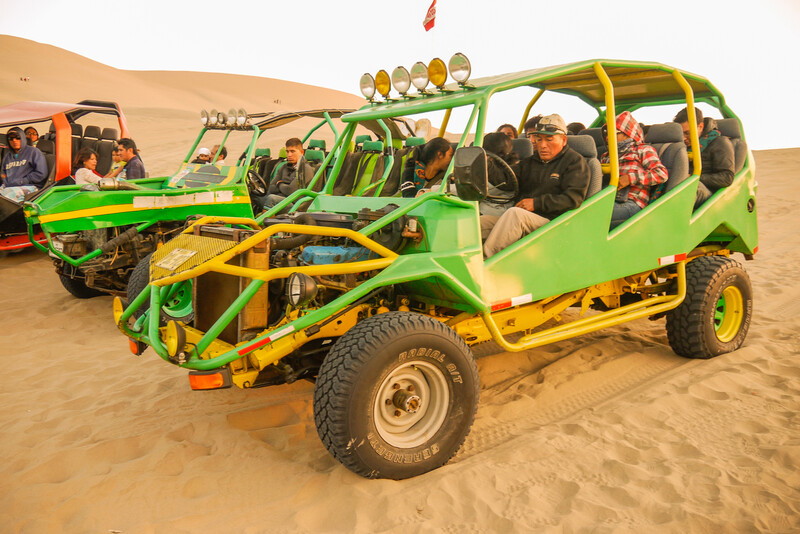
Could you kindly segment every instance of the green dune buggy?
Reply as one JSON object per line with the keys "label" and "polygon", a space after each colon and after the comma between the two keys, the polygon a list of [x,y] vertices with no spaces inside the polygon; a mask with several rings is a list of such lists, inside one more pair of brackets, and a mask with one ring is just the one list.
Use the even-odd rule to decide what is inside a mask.
{"label": "green dune buggy", "polygon": [[[669,343],[680,356],[705,359],[739,348],[745,339],[752,316],[752,292],[747,274],[733,253],[752,259],[758,245],[754,167],[737,119],[717,89],[704,78],[657,63],[593,60],[468,81],[462,55],[451,62],[450,71],[457,83],[443,84],[441,63],[394,71],[392,78],[400,96],[390,97],[387,72],[361,79],[369,104],[342,117],[346,126],[328,160],[332,170],[324,191],[300,190],[257,219],[209,217],[195,221],[153,254],[149,264],[149,284],[132,302],[114,301],[115,320],[137,354],[149,346],[165,361],[187,369],[193,389],[269,387],[303,378],[314,380],[314,418],[320,438],[332,455],[362,477],[408,478],[442,466],[459,450],[473,422],[479,398],[479,379],[471,347],[490,340],[506,351],[521,351],[645,317],[665,317]],[[595,181],[583,203],[488,259],[483,258],[479,219],[483,201],[503,201],[489,189],[487,154],[481,147],[492,100],[507,91],[527,91],[529,103],[520,122],[521,126],[542,94],[555,93],[579,98],[597,114],[588,131],[569,140],[595,168]],[[611,147],[611,166],[601,168],[593,135],[607,121],[613,140],[615,114],[658,106],[692,105],[703,101],[733,123],[742,157],[733,183],[693,210],[701,165],[696,128],[691,133],[691,153],[687,152],[678,124],[652,125],[648,133],[672,174],[667,192],[620,226],[608,230],[620,171],[616,145]],[[467,117],[449,171],[454,179],[417,198],[400,198],[390,183],[414,136],[388,126],[400,116],[408,121],[444,112],[441,133],[447,128],[451,110]],[[175,286],[192,280],[192,321],[166,320],[156,312]],[[359,124],[384,134],[361,152],[347,150]],[[355,188],[357,167],[367,158],[377,158],[371,186]],[[609,184],[602,186],[601,171],[607,172]],[[437,89],[426,89],[427,74]],[[407,94],[412,81],[420,92]],[[696,173],[687,173],[690,157]],[[513,185],[513,171],[504,184]],[[304,213],[293,208],[309,204]]]}
{"label": "green dune buggy", "polygon": [[[333,120],[352,110],[322,109],[305,111],[246,114],[243,110],[203,115],[204,125],[177,171],[169,176],[129,180],[101,179],[98,185],[77,185],[53,187],[24,205],[30,235],[40,226],[47,243],[36,245],[52,257],[61,282],[68,291],[80,299],[108,293],[126,296],[129,281],[136,267],[159,247],[186,228],[187,222],[205,215],[253,218],[254,214],[251,194],[265,194],[272,171],[283,162],[278,153],[273,156],[270,149],[259,146],[259,139],[266,132],[300,119],[309,118],[316,124],[302,139],[309,146],[308,157],[318,163],[324,158],[324,143],[310,139],[322,126],[330,126],[333,139],[339,131]],[[190,314],[189,285],[172,291],[164,309],[170,316],[185,317]],[[231,152],[226,162],[218,152],[211,163],[198,163],[191,161],[200,146],[210,148],[214,143],[223,146]]]}

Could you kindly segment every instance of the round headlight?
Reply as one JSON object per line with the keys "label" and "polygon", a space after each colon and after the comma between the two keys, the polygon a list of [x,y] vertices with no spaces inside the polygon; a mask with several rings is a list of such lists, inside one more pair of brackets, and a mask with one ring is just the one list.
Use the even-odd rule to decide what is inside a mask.
{"label": "round headlight", "polygon": [[223,112],[218,112],[217,117],[217,122],[219,126],[223,126],[226,124],[227,120],[227,115]]}
{"label": "round headlight", "polygon": [[236,113],[236,122],[238,126],[245,126],[247,123],[248,118],[247,115],[246,110],[242,108],[239,108]]}
{"label": "round headlight", "polygon": [[385,98],[387,98],[391,89],[391,85],[390,78],[388,74],[385,70],[381,70],[376,74],[375,81],[376,85],[376,89],[379,94]]}
{"label": "round headlight", "polygon": [[209,119],[208,123],[210,126],[214,126],[217,124],[218,118],[218,113],[216,109],[212,109],[209,113]]}
{"label": "round headlight", "polygon": [[418,91],[422,92],[429,83],[428,69],[423,62],[416,62],[411,68],[410,75],[412,84]]}
{"label": "round headlight", "polygon": [[291,306],[296,308],[304,305],[314,299],[318,291],[318,287],[314,279],[303,273],[293,273],[288,279],[286,287],[286,296]]}
{"label": "round headlight", "polygon": [[391,79],[393,87],[402,95],[406,94],[410,87],[410,75],[408,71],[403,66],[399,66],[393,70]]}
{"label": "round headlight", "polygon": [[467,57],[461,53],[456,53],[451,58],[449,62],[448,69],[452,78],[458,83],[463,85],[468,80],[471,73],[471,66]]}
{"label": "round headlight", "polygon": [[375,94],[376,89],[375,85],[375,81],[370,73],[366,73],[361,76],[360,82],[360,89],[365,98],[372,100]]}
{"label": "round headlight", "polygon": [[438,88],[442,88],[446,82],[447,70],[445,63],[439,58],[435,58],[428,65],[428,75],[431,83]]}
{"label": "round headlight", "polygon": [[236,125],[237,118],[237,114],[236,109],[232,108],[231,108],[228,113],[226,119],[226,124],[228,127],[232,127]]}
{"label": "round headlight", "polygon": [[203,109],[200,113],[201,122],[203,126],[207,125],[209,121],[209,115],[208,111],[204,110]]}

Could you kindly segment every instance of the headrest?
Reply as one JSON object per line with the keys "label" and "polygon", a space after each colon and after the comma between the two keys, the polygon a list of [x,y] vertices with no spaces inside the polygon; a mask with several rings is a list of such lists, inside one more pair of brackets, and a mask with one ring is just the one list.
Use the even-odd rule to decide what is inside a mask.
{"label": "headrest", "polygon": [[526,138],[517,138],[512,140],[512,144],[513,150],[521,160],[531,156],[533,153],[533,148],[532,144],[530,140]]}
{"label": "headrest", "polygon": [[37,142],[36,146],[42,153],[47,154],[55,154],[55,145],[52,140],[40,138]]}
{"label": "headrest", "polygon": [[118,140],[118,131],[114,128],[103,128],[101,135],[100,134],[100,139],[107,140]]}
{"label": "headrest", "polygon": [[101,134],[101,130],[99,126],[87,125],[84,131],[84,137],[88,137],[96,139],[99,139]]}
{"label": "headrest", "polygon": [[733,118],[728,118],[724,119],[716,119],[717,127],[721,134],[734,139],[741,139],[741,132],[740,125],[737,119]]}
{"label": "headrest", "polygon": [[311,162],[321,162],[324,160],[325,156],[323,151],[319,150],[307,149],[309,150],[305,150],[304,155],[306,161]]}
{"label": "headrest", "polygon": [[50,126],[49,127],[49,132],[54,133],[56,132],[56,128],[54,123],[51,122]]}
{"label": "headrest", "polygon": [[383,142],[379,141],[365,141],[363,144],[363,151],[368,152],[366,151],[377,152],[382,152],[384,148]]}
{"label": "headrest", "polygon": [[285,147],[281,147],[279,151],[279,158],[286,159],[287,157],[286,149]]}
{"label": "headrest", "polygon": [[271,149],[269,148],[257,148],[254,153],[254,157],[271,157]]}
{"label": "headrest", "polygon": [[582,156],[588,158],[597,158],[597,148],[594,139],[589,135],[578,135],[567,135],[567,145],[571,148],[576,151]]}
{"label": "headrest", "polygon": [[70,123],[71,125],[72,135],[74,136],[78,136],[78,137],[82,136],[83,131],[83,127],[81,124],[75,123]]}
{"label": "headrest", "polygon": [[366,142],[371,141],[371,136],[367,134],[363,135],[360,135],[356,136],[355,141],[355,145],[358,146],[363,143]]}
{"label": "headrest", "polygon": [[310,139],[308,142],[308,148],[311,149],[315,149],[324,151],[326,148],[326,141],[324,140],[320,140]]}
{"label": "headrest", "polygon": [[424,145],[426,141],[423,137],[409,137],[405,139],[404,144],[405,147],[412,147]]}
{"label": "headrest", "polygon": [[601,128],[597,127],[598,128],[588,128],[583,130],[579,132],[579,135],[589,135],[594,139],[596,146],[602,146],[606,144],[606,142],[603,138]]}
{"label": "headrest", "polygon": [[676,142],[683,143],[683,131],[680,124],[673,122],[658,124],[654,124],[650,126],[645,137],[645,142],[649,144],[671,143]]}

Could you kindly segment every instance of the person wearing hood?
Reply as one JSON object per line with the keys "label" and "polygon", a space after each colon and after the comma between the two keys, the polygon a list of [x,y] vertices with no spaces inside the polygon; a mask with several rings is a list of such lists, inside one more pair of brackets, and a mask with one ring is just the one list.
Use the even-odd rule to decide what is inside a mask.
{"label": "person wearing hood", "polygon": [[560,115],[554,114],[540,118],[535,126],[526,123],[525,133],[532,137],[537,150],[533,155],[520,161],[513,169],[519,181],[519,192],[516,205],[508,209],[500,216],[482,215],[480,219],[482,235],[485,239],[484,246],[484,256],[488,258],[564,213],[579,207],[585,199],[590,180],[590,170],[584,158],[567,145],[566,123]]}
{"label": "person wearing hood", "polygon": [[[714,119],[709,117],[703,118],[703,113],[696,107],[695,112],[701,155],[701,162],[702,166],[695,204],[694,208],[698,207],[714,193],[720,189],[729,186],[733,182],[735,165],[734,150],[731,141],[720,133]],[[673,122],[679,123],[683,130],[684,143],[691,149],[689,118],[687,108],[683,108],[674,118]],[[693,173],[693,163],[690,158],[690,169]]]}
{"label": "person wearing hood", "polygon": [[[641,127],[629,112],[625,111],[618,115],[616,119],[617,141],[619,164],[619,177],[617,197],[613,208],[610,228],[614,228],[647,206],[655,187],[667,181],[668,171],[661,162],[655,149],[644,142],[644,135]],[[609,152],[605,152],[601,157],[601,163],[610,163]],[[604,136],[607,136],[607,129],[604,125]]]}
{"label": "person wearing hood", "polygon": [[7,133],[8,149],[0,164],[0,195],[18,202],[24,200],[25,195],[36,191],[42,187],[47,180],[48,170],[46,160],[41,151],[34,147],[28,145],[27,140],[20,127],[12,127]]}

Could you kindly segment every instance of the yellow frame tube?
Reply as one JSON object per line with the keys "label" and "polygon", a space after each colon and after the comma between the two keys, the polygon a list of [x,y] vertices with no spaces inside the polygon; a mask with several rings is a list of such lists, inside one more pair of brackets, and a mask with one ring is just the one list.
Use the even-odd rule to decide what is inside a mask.
{"label": "yellow frame tube", "polygon": [[[287,276],[294,272],[304,272],[310,275],[322,275],[341,274],[385,268],[397,258],[398,254],[375,242],[367,236],[349,229],[317,226],[309,226],[290,224],[277,224],[261,231],[228,250],[198,266],[175,275],[150,282],[155,286],[165,286],[199,276],[209,271],[213,271],[267,281],[280,277],[277,273]],[[263,271],[236,266],[226,265],[226,262],[242,252],[251,248],[279,232],[349,238],[383,257],[383,259],[368,260],[361,262],[323,266],[304,267],[291,269],[285,268]],[[234,218],[220,220],[232,223]]]}
{"label": "yellow frame tube", "polygon": [[690,85],[679,71],[676,70],[672,72],[673,77],[679,85],[685,91],[687,106],[687,113],[690,124],[690,137],[693,165],[693,174],[700,175],[702,171],[701,155],[700,152],[694,101],[693,91]]}
{"label": "yellow frame tube", "polygon": [[522,134],[523,132],[525,123],[527,122],[530,111],[535,104],[543,94],[545,91],[545,89],[539,89],[539,90],[530,101],[525,110],[521,121],[518,128],[518,133]]}
{"label": "yellow frame tube", "polygon": [[628,305],[591,317],[576,320],[538,333],[525,336],[515,343],[506,341],[494,320],[491,313],[483,313],[482,317],[495,342],[508,352],[517,352],[560,341],[640,318],[671,310],[681,304],[686,294],[686,281],[685,268],[686,260],[677,264],[678,291],[676,295],[651,298],[641,302]]}
{"label": "yellow frame tube", "polygon": [[618,148],[616,142],[615,106],[613,85],[608,75],[598,61],[592,66],[605,92],[606,114],[606,121],[608,125],[608,145],[610,165],[610,185],[617,187],[619,180],[619,171]]}
{"label": "yellow frame tube", "polygon": [[444,137],[448,125],[452,110],[452,108],[448,108],[445,113],[442,123],[439,130],[438,136],[440,137]]}

